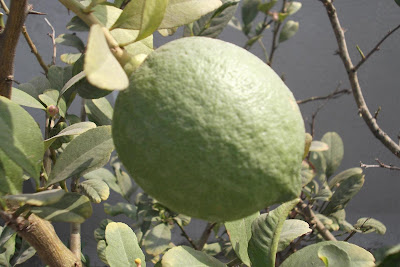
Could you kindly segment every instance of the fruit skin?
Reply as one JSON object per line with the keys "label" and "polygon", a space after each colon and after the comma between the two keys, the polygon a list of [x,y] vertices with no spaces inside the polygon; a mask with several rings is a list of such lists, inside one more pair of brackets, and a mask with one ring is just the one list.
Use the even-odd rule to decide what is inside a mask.
{"label": "fruit skin", "polygon": [[300,168],[304,151],[305,133],[303,120],[293,95],[275,72],[251,53],[230,43],[203,37],[190,37],[173,41],[154,51],[131,77],[129,88],[119,94],[115,106],[113,122],[113,136],[116,149],[122,162],[138,184],[148,193],[174,211],[210,221],[228,221],[244,217],[273,204],[293,199],[299,195],[301,188]]}

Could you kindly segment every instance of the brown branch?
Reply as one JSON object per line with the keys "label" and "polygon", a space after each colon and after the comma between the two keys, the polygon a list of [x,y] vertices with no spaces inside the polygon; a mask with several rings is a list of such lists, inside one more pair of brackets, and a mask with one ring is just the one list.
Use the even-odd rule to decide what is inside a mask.
{"label": "brown branch", "polygon": [[333,235],[324,225],[315,215],[313,211],[311,210],[310,206],[306,204],[302,201],[301,200],[297,206],[298,208],[301,212],[304,217],[304,218],[310,225],[314,225],[317,230],[325,240],[337,241],[336,240],[336,239]]}
{"label": "brown branch", "polygon": [[186,232],[182,226],[174,219],[175,224],[179,227],[182,233],[182,234],[187,240],[194,249],[198,250],[198,248],[194,242]]}
{"label": "brown branch", "polygon": [[330,94],[326,96],[317,96],[311,97],[307,99],[301,100],[296,100],[297,104],[303,104],[314,101],[330,99],[335,99],[345,94],[351,94],[351,90],[347,89],[343,89],[338,91],[336,90]]}
{"label": "brown branch", "polygon": [[37,215],[32,214],[26,219],[22,217],[15,217],[11,214],[3,211],[1,211],[1,216],[6,223],[10,226],[25,240],[32,246],[35,248],[41,260],[46,264],[53,267],[81,267],[80,259],[76,259],[74,255],[62,242],[57,235],[51,223],[36,216]]}
{"label": "brown branch", "polygon": [[360,167],[365,169],[370,168],[383,168],[393,170],[400,170],[400,167],[395,166],[391,164],[388,164],[390,165],[384,163],[378,159],[375,159],[375,161],[379,164],[374,165],[370,165],[360,162]]}
{"label": "brown branch", "polygon": [[51,24],[47,19],[46,17],[45,19],[46,23],[48,24],[52,31],[52,33],[48,33],[48,36],[51,38],[53,47],[52,64],[52,65],[56,65],[56,51],[55,30],[53,26]]}
{"label": "brown branch", "polygon": [[27,0],[19,0],[17,1],[11,1],[11,5],[6,25],[4,31],[0,35],[0,95],[6,97],[10,99],[12,91],[12,84],[14,77],[14,61],[16,50],[17,45],[22,28],[27,14],[29,10]]}
{"label": "brown branch", "polygon": [[388,32],[375,46],[366,56],[362,58],[358,64],[354,67],[354,71],[357,71],[363,63],[364,63],[376,52],[380,50],[380,47],[385,40],[389,37],[396,31],[400,28],[400,24],[392,30],[389,30]]}
{"label": "brown branch", "polygon": [[395,155],[400,158],[400,146],[389,137],[379,126],[375,118],[371,114],[366,103],[359,83],[357,74],[356,70],[355,70],[348,52],[347,46],[343,30],[340,24],[335,7],[333,5],[331,0],[320,0],[324,5],[326,10],[339,47],[338,53],[342,60],[345,68],[347,72],[348,78],[350,82],[353,94],[355,100],[360,114],[371,131],[377,139],[381,141],[381,143]]}
{"label": "brown branch", "polygon": [[216,223],[208,223],[200,238],[198,242],[198,250],[202,250],[207,242],[208,239],[212,231],[212,230],[216,225]]}

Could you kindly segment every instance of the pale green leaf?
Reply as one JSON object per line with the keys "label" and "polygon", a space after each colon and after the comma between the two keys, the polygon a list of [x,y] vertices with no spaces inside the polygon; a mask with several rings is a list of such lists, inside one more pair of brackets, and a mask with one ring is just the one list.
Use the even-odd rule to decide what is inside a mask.
{"label": "pale green leaf", "polygon": [[108,264],[112,267],[122,267],[120,266],[128,267],[136,267],[134,260],[138,258],[141,259],[142,267],[146,266],[145,258],[143,253],[138,244],[138,241],[136,236],[132,229],[125,224],[112,222],[108,224],[105,232],[107,245],[106,250],[106,256]]}
{"label": "pale green leaf", "polygon": [[85,46],[81,39],[75,34],[60,34],[55,40],[57,44],[61,44],[66,46],[70,46],[76,48],[79,52],[83,52],[85,50]]}
{"label": "pale green leaf", "polygon": [[12,195],[4,196],[3,199],[5,199],[10,202],[15,203],[21,206],[25,204],[31,205],[34,206],[40,206],[52,204],[57,202],[64,197],[65,193],[65,191],[61,189],[54,189],[52,190],[48,190],[36,193],[28,194]]}
{"label": "pale green leaf", "polygon": [[92,12],[94,16],[96,16],[101,23],[107,28],[111,28],[115,23],[122,13],[123,11],[120,9],[113,6],[107,5],[99,5],[94,8]]}
{"label": "pale green leaf", "polygon": [[109,265],[107,260],[106,253],[107,244],[105,240],[99,240],[97,244],[97,254],[101,261],[106,264]]}
{"label": "pale green leaf", "polygon": [[328,132],[322,137],[321,141],[325,143],[329,146],[329,150],[323,152],[324,157],[326,160],[327,167],[326,169],[326,173],[327,177],[329,177],[334,173],[341,163],[344,153],[344,148],[342,140],[338,134],[334,132]]}
{"label": "pale green leaf", "polygon": [[201,17],[200,19],[192,23],[190,27],[186,24],[184,31],[184,36],[203,36],[212,38],[216,38],[224,29],[234,15],[238,6],[239,1],[222,0],[223,5],[213,12]]}
{"label": "pale green leaf", "polygon": [[165,224],[161,223],[151,229],[144,237],[143,245],[145,249],[146,253],[156,256],[162,253],[167,249],[168,249],[169,245],[171,242],[171,231],[169,227]]}
{"label": "pale green leaf", "polygon": [[282,229],[280,234],[278,246],[278,250],[277,251],[279,252],[283,250],[294,240],[299,237],[312,231],[309,226],[307,222],[301,220],[295,219],[290,219],[284,221]]}
{"label": "pale green leaf", "polygon": [[45,110],[45,107],[37,100],[29,94],[21,90],[16,88],[12,88],[12,95],[11,100],[16,103],[23,106],[40,109]]}
{"label": "pale green leaf", "polygon": [[82,193],[88,197],[91,201],[95,203],[100,203],[103,199],[103,201],[108,199],[110,193],[108,185],[104,182],[100,180],[96,179],[91,179],[93,180],[87,180],[80,183],[79,183],[78,187]]}
{"label": "pale green leaf", "polygon": [[140,40],[145,38],[151,35],[160,25],[162,21],[168,4],[168,0],[151,1],[141,0],[137,0],[135,1],[130,1],[126,6],[116,22],[113,26],[113,28],[124,28],[128,29],[139,30],[136,40]]}
{"label": "pale green leaf", "polygon": [[263,3],[258,6],[259,11],[264,12],[262,13],[268,14],[268,13],[275,5],[278,1],[279,0],[270,0],[270,1]]}
{"label": "pale green leaf", "polygon": [[220,243],[218,242],[213,243],[205,244],[203,249],[202,251],[211,256],[214,256],[222,252],[222,247]]}
{"label": "pale green leaf", "polygon": [[198,251],[186,246],[179,246],[171,249],[167,251],[164,255],[162,259],[162,267],[186,267],[190,266],[203,267],[224,267],[228,266],[209,255],[201,251]]}
{"label": "pale green leaf", "polygon": [[14,162],[8,157],[6,155],[1,149],[0,151],[0,195],[11,194],[19,194],[22,192],[24,179],[23,176],[23,170]]}
{"label": "pale green leaf", "polygon": [[93,85],[101,89],[108,90],[122,90],[127,88],[129,84],[128,77],[117,60],[111,52],[109,48],[101,26],[97,25],[93,25],[91,28],[88,41],[87,49],[85,57],[84,70],[88,81]]}
{"label": "pale green leaf", "polygon": [[35,206],[30,208],[31,212],[44,219],[50,221],[82,223],[92,215],[92,207],[89,199],[85,196],[81,195],[77,193],[65,193],[63,197],[58,201],[54,203],[46,205],[40,206]]}
{"label": "pale green leaf", "polygon": [[[15,252],[15,244],[16,234],[12,235],[2,247],[2,249],[5,251],[0,254],[0,266],[10,266],[9,263],[11,259]],[[3,227],[2,231],[4,229]]]}
{"label": "pale green leaf", "polygon": [[277,253],[280,235],[284,223],[289,212],[296,206],[300,199],[295,199],[293,200],[282,204],[271,212],[260,215],[252,224],[252,236],[249,242],[248,251],[250,260],[253,267],[275,267],[276,252]]}
{"label": "pale green leaf", "polygon": [[294,1],[292,1],[288,3],[287,10],[288,15],[292,15],[301,9],[302,5],[302,3],[300,2]]}
{"label": "pale green leaf", "polygon": [[104,166],[109,160],[111,153],[114,149],[114,147],[111,135],[111,126],[101,126],[87,131],[74,138],[67,146],[64,151],[60,156],[54,166],[52,171],[49,176],[48,185],[62,181],[72,176],[79,176]]}
{"label": "pale green leaf", "polygon": [[380,221],[373,218],[368,218],[364,217],[357,220],[356,224],[354,224],[354,228],[358,230],[360,230],[364,233],[370,233],[375,232],[379,234],[384,235],[386,232],[386,226],[381,222]]}
{"label": "pale green leaf", "polygon": [[320,152],[325,151],[329,149],[329,147],[326,143],[319,141],[312,141],[310,146],[309,151],[315,151]]}
{"label": "pale green leaf", "polygon": [[80,122],[72,125],[62,130],[56,135],[50,138],[45,140],[44,143],[45,150],[47,150],[56,139],[60,137],[65,136],[78,135],[85,132],[90,129],[96,128],[96,124],[92,122]]}
{"label": "pale green leaf", "polygon": [[346,251],[337,246],[333,244],[329,244],[324,246],[323,246],[318,249],[318,257],[324,262],[325,266],[349,266],[351,265],[351,261],[349,256]]}
{"label": "pale green leaf", "polygon": [[118,186],[116,177],[108,170],[104,168],[99,168],[99,169],[92,171],[82,176],[86,179],[89,180],[96,179],[104,181],[112,190],[120,194],[121,194],[121,192],[119,186]]}
{"label": "pale green leaf", "polygon": [[0,149],[12,160],[38,181],[44,152],[42,134],[37,124],[31,116],[21,107],[19,105],[4,97],[0,97]]}
{"label": "pale green leaf", "polygon": [[310,155],[309,159],[315,169],[315,172],[318,174],[324,174],[325,176],[325,172],[327,167],[326,161],[322,153],[323,152],[311,152]]}
{"label": "pale green leaf", "polygon": [[75,63],[82,55],[81,53],[65,53],[67,54],[62,54],[60,57],[61,61],[67,64],[71,65]]}
{"label": "pale green leaf", "polygon": [[59,98],[69,89],[75,84],[79,82],[82,79],[86,77],[85,73],[82,71],[72,77],[63,87],[60,92],[60,94]]}
{"label": "pale green leaf", "polygon": [[295,35],[299,28],[299,23],[292,20],[290,20],[286,22],[284,26],[283,26],[279,36],[279,42],[281,43],[289,39],[293,36]]}
{"label": "pale green leaf", "polygon": [[258,7],[261,3],[261,1],[259,0],[244,0],[243,3],[241,12],[242,14],[242,19],[243,23],[245,26],[251,24],[256,17],[258,13]]}
{"label": "pale green leaf", "polygon": [[[371,267],[375,266],[374,261],[375,260],[371,253],[360,247],[350,243],[342,241],[328,241],[324,242],[319,242],[319,243],[307,246],[288,257],[280,266],[282,267],[305,266],[322,267],[326,266],[322,260],[318,256],[319,249],[323,247],[333,245],[346,252],[350,259],[350,263],[351,264],[342,266],[350,267]],[[340,265],[328,265],[333,267],[338,266],[343,267]]]}
{"label": "pale green leaf", "polygon": [[107,203],[104,203],[104,212],[109,215],[114,216],[116,216],[122,214],[126,216],[135,221],[136,221],[137,217],[137,210],[136,206],[132,205],[133,204],[118,202],[120,203],[114,204],[116,205],[111,205]]}
{"label": "pale green leaf", "polygon": [[348,179],[353,176],[357,176],[361,177],[363,175],[363,171],[361,168],[357,167],[355,168],[351,168],[344,171],[343,171],[335,176],[331,179],[329,180],[328,184],[331,190],[332,189],[340,185],[341,183],[347,179]]}
{"label": "pale green leaf", "polygon": [[67,23],[66,28],[71,31],[80,31],[78,32],[85,31],[89,31],[90,28],[89,27],[86,23],[77,16],[75,16]]}
{"label": "pale green leaf", "polygon": [[67,110],[66,103],[63,97],[60,98],[60,95],[58,90],[50,89],[48,90],[47,90],[42,94],[41,94],[38,96],[41,101],[48,107],[52,105],[57,106],[59,109],[59,113],[61,117],[65,117],[66,111]]}
{"label": "pale green leaf", "polygon": [[105,240],[105,232],[106,228],[109,223],[113,222],[112,220],[108,219],[104,219],[99,223],[99,227],[95,229],[94,233],[94,237],[97,242],[102,241],[100,240]]}
{"label": "pale green leaf", "polygon": [[98,99],[87,100],[85,104],[85,108],[88,118],[99,126],[104,125],[111,125],[113,113],[113,109],[111,105],[107,99],[103,97]]}
{"label": "pale green leaf", "polygon": [[219,0],[169,0],[163,20],[159,28],[162,29],[174,28],[180,26],[185,25],[197,20],[201,17],[219,8],[223,3]]}
{"label": "pale green leaf", "polygon": [[304,162],[303,160],[301,169],[302,185],[303,187],[309,183],[311,182],[315,175],[315,173],[312,167],[305,161]]}
{"label": "pale green leaf", "polygon": [[30,246],[30,244],[23,239],[22,238],[22,243],[19,249],[18,253],[13,259],[14,264],[12,265],[15,266],[21,264],[25,262],[36,254],[36,249],[35,251],[34,247]]}
{"label": "pale green leaf", "polygon": [[248,255],[248,244],[251,237],[251,227],[252,223],[260,214],[258,211],[257,213],[241,219],[229,222],[225,222],[225,226],[227,231],[234,250],[236,254],[241,260],[244,263],[250,267],[250,259]]}

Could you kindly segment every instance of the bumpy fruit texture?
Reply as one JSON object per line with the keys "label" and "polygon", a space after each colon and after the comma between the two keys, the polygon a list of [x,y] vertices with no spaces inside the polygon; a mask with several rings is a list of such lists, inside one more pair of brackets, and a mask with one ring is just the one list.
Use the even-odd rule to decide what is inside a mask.
{"label": "bumpy fruit texture", "polygon": [[113,122],[113,137],[120,159],[138,184],[148,193],[174,211],[210,221],[229,221],[249,215],[270,205],[292,199],[299,195],[301,188],[300,170],[304,146],[305,133],[303,120],[293,95],[274,71],[251,53],[230,43],[202,37],[191,37],[173,41],[154,51],[131,77],[129,88],[118,96],[115,106]]}

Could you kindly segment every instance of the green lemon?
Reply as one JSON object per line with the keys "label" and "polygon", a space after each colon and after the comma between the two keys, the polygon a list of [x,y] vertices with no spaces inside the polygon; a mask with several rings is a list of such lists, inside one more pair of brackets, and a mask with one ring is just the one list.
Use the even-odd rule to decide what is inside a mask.
{"label": "green lemon", "polygon": [[119,157],[127,169],[141,187],[160,202],[176,212],[211,221],[227,221],[244,217],[270,205],[292,199],[299,195],[301,188],[300,170],[305,143],[305,131],[302,117],[293,95],[275,72],[258,58],[247,51],[232,44],[204,37],[191,37],[172,41],[153,52],[131,76],[129,88],[119,94],[115,106],[113,122],[113,137]]}

